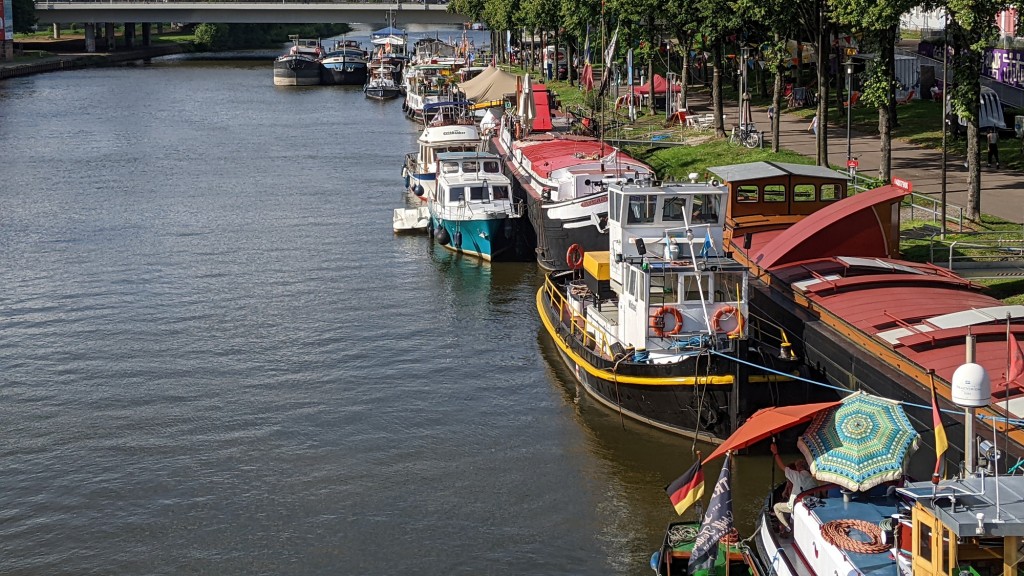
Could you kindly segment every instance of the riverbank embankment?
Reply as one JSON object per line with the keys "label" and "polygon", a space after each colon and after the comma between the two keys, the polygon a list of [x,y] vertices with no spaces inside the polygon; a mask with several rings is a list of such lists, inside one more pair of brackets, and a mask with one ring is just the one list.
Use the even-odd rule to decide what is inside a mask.
{"label": "riverbank embankment", "polygon": [[[48,55],[41,51],[38,59],[20,58],[11,62],[0,62],[0,80],[10,78],[50,72],[116,64],[130,61],[147,59],[162,56],[191,52],[193,49],[191,44],[183,43],[170,43],[104,53],[92,53],[82,52],[64,52]],[[28,46],[22,48],[24,54],[32,53]]]}

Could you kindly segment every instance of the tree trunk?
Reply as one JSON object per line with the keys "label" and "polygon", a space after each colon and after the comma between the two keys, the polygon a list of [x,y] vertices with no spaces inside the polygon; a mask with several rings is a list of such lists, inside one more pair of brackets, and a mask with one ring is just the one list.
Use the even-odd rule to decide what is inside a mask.
{"label": "tree trunk", "polygon": [[881,143],[879,169],[879,178],[884,182],[891,182],[892,156],[892,131],[896,124],[895,111],[895,95],[894,91],[895,77],[894,63],[895,57],[894,45],[896,38],[896,28],[891,28],[881,33],[880,44],[879,65],[883,67],[889,86],[887,91],[888,101],[885,105],[879,107],[879,131]]}
{"label": "tree trunk", "polygon": [[[776,64],[774,74],[774,82],[772,98],[772,108],[774,112],[771,117],[772,153],[778,153],[780,148],[779,140],[780,136],[780,126],[781,104],[783,85],[783,75],[785,74],[786,66]],[[781,40],[780,36],[777,32],[774,36],[775,43],[778,44]]]}
{"label": "tree trunk", "polygon": [[726,134],[723,119],[722,82],[721,81],[722,59],[723,49],[722,40],[719,38],[714,41],[712,69],[712,92],[713,126],[717,137],[725,138]]}
{"label": "tree trunk", "polygon": [[691,39],[689,35],[684,34],[677,36],[683,49],[682,64],[680,75],[681,89],[680,100],[682,109],[687,109],[688,88],[690,72],[690,49]]}
{"label": "tree trunk", "polygon": [[826,10],[823,3],[819,5],[818,13],[819,23],[816,54],[817,58],[817,104],[818,124],[816,165],[829,166],[828,151],[828,114],[829,110],[828,87],[828,53],[827,49],[829,38],[829,29],[826,25],[824,10]]}

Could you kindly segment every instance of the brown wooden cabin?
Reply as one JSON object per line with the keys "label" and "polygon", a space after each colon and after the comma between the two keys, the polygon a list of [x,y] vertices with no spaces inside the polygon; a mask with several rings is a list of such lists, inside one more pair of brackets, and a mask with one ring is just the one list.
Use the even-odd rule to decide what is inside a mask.
{"label": "brown wooden cabin", "polygon": [[723,180],[729,191],[727,205],[724,242],[728,246],[732,244],[746,254],[751,252],[753,235],[774,230],[786,229],[805,217],[846,197],[848,192],[848,176],[825,167],[777,162],[754,162],[750,163],[708,168],[710,172]]}

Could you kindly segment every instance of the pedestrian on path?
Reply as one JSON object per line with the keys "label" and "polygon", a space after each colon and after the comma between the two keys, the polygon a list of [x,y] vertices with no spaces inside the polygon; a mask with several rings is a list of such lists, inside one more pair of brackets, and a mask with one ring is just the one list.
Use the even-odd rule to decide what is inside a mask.
{"label": "pedestrian on path", "polygon": [[1000,168],[998,152],[998,141],[999,137],[998,132],[995,128],[990,128],[987,135],[988,147],[988,166],[991,167],[994,158],[996,165],[996,169]]}
{"label": "pedestrian on path", "polygon": [[811,132],[817,137],[818,131],[818,114],[815,114],[810,124],[808,125],[807,130]]}

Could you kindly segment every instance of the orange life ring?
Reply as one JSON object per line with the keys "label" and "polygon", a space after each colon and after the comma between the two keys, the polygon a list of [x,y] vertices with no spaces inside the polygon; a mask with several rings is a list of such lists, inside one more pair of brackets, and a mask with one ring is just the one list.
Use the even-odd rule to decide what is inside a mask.
{"label": "orange life ring", "polygon": [[720,320],[727,315],[736,315],[737,319],[737,326],[726,334],[731,338],[738,338],[742,333],[743,320],[736,307],[731,305],[727,305],[717,310],[712,317],[712,327],[716,332],[721,331]]}
{"label": "orange life ring", "polygon": [[571,270],[577,270],[582,267],[584,258],[584,252],[582,248],[579,244],[572,244],[567,251],[566,260],[567,264]]}
{"label": "orange life ring", "polygon": [[[683,315],[677,308],[669,306],[663,306],[656,311],[650,320],[650,326],[656,336],[661,337],[675,335],[681,332],[683,325]],[[675,321],[674,327],[668,331],[664,330],[665,322],[664,318],[666,314],[671,315]]]}

